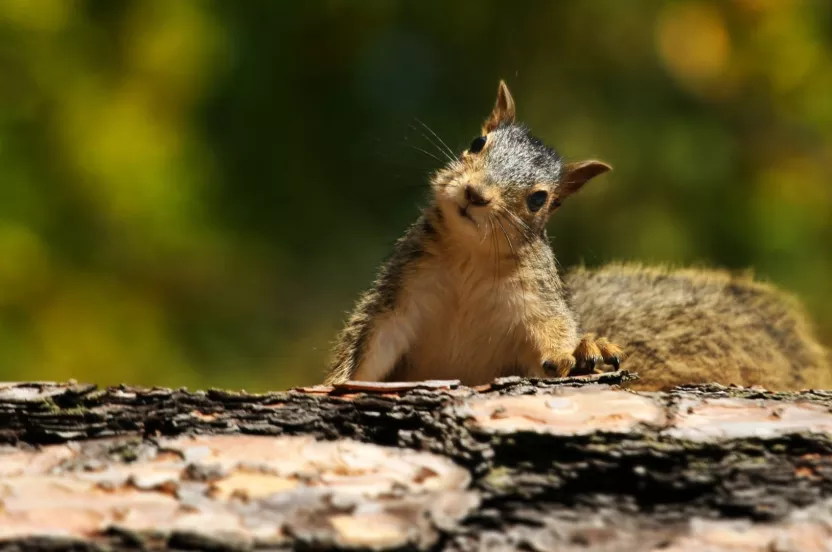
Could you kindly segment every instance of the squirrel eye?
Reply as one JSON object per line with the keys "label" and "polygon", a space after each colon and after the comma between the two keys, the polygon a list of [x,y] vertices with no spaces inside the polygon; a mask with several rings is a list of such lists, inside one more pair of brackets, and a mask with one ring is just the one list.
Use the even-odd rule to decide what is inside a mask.
{"label": "squirrel eye", "polygon": [[537,191],[530,195],[527,199],[528,208],[532,212],[537,212],[545,204],[548,197],[547,192],[543,191]]}
{"label": "squirrel eye", "polygon": [[469,153],[479,153],[483,149],[485,145],[487,140],[487,136],[481,136],[474,139],[468,149]]}

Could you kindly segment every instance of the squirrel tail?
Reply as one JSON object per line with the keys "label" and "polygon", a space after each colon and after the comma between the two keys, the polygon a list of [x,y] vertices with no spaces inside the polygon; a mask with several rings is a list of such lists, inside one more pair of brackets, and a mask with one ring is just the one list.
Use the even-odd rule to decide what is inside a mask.
{"label": "squirrel tail", "polygon": [[641,389],[665,389],[688,383],[717,383],[747,386],[758,385],[774,390],[795,390],[809,388],[832,388],[832,352],[820,344],[802,304],[790,295],[769,284],[754,280],[750,275],[705,269],[675,269],[623,264],[614,264],[597,269],[576,268],[564,276],[570,302],[584,331],[604,335],[624,348],[629,358],[622,367],[641,376],[632,386]]}

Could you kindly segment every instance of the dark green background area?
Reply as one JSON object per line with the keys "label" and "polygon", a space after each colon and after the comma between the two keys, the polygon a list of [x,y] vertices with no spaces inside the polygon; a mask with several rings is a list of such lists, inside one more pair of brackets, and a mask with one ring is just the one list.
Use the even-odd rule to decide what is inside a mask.
{"label": "dark green background area", "polygon": [[826,344],[832,343],[832,12],[827,2],[765,0],[701,1],[378,1],[8,0],[0,3],[0,379],[54,379],[267,389],[319,381],[332,340],[358,293],[370,283],[378,264],[427,199],[427,180],[440,155],[423,123],[457,151],[468,145],[491,108],[499,79],[505,78],[515,95],[519,116],[538,136],[570,159],[597,157],[615,166],[561,209],[549,229],[561,265],[622,260],[749,269],[797,294],[806,303]]}

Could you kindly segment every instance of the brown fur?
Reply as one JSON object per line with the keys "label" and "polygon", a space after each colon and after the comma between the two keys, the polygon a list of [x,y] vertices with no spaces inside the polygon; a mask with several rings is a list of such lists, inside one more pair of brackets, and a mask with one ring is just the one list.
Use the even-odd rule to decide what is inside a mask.
{"label": "brown fur", "polygon": [[628,354],[626,369],[639,373],[641,379],[632,386],[638,389],[659,390],[682,384],[714,382],[747,386],[758,385],[774,390],[832,387],[832,373],[828,353],[818,342],[802,307],[795,299],[771,286],[748,277],[715,270],[654,268],[616,264],[593,270],[575,268],[564,277],[572,305],[584,330],[604,334],[624,347]]}
{"label": "brown fur", "polygon": [[[574,316],[564,300],[561,282],[545,230],[546,221],[558,205],[590,179],[610,169],[598,161],[563,165],[557,153],[529,136],[526,130],[514,125],[515,107],[507,87],[501,81],[495,106],[482,129],[479,149],[470,148],[435,174],[432,180],[433,199],[420,218],[397,243],[390,259],[384,264],[372,289],[362,296],[338,338],[326,383],[332,384],[350,380],[394,380],[459,379],[468,386],[484,383],[503,375],[538,376],[593,371],[600,362],[619,363],[618,349],[610,344],[601,349],[590,336],[580,340]],[[532,194],[546,192],[544,204],[536,211],[527,206]]]}

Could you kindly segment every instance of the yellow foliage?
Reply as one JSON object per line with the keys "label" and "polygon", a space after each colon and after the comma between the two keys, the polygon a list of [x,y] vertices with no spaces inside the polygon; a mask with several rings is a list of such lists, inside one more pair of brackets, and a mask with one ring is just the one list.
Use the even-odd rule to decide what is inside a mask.
{"label": "yellow foliage", "polygon": [[730,38],[720,11],[711,3],[701,1],[667,2],[657,21],[657,40],[659,52],[668,70],[684,85],[697,92],[708,93],[717,93],[724,89],[726,73],[730,63],[731,49]]}

